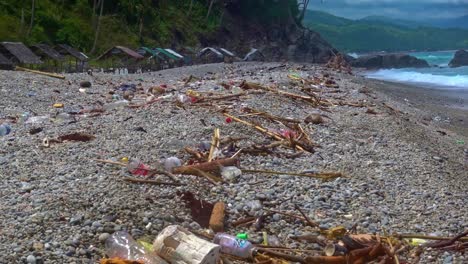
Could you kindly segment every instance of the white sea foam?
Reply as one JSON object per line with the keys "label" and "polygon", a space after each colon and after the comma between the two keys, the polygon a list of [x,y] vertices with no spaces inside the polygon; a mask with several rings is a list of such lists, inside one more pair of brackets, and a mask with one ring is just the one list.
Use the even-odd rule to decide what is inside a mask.
{"label": "white sea foam", "polygon": [[415,83],[426,84],[432,87],[439,88],[459,88],[468,89],[468,75],[454,75],[450,76],[444,75],[440,75],[429,73],[424,73],[413,71],[410,69],[385,69],[372,72],[369,72],[365,75],[369,78],[385,80],[397,82],[410,83]]}

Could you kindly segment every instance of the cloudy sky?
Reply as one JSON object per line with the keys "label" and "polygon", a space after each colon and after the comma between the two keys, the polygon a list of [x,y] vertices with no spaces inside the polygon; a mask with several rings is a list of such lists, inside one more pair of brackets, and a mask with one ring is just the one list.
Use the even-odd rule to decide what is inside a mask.
{"label": "cloudy sky", "polygon": [[320,10],[344,17],[351,18],[360,18],[371,15],[387,16],[397,18],[413,20],[425,20],[433,18],[451,18],[466,15],[468,15],[468,0],[310,0],[309,9]]}

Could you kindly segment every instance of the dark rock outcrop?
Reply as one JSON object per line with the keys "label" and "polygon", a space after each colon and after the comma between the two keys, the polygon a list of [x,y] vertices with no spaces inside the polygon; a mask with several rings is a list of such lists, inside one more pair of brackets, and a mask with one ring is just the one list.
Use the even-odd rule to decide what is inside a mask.
{"label": "dark rock outcrop", "polygon": [[299,25],[292,19],[286,19],[282,21],[273,23],[267,23],[251,18],[247,18],[237,9],[235,4],[231,3],[226,9],[221,27],[217,32],[210,36],[206,37],[200,41],[202,46],[214,46],[223,47],[235,51],[239,54],[247,54],[253,48],[258,49],[264,56],[266,61],[280,61],[284,60],[300,62],[319,63],[326,63],[339,52],[334,48],[317,33]]}
{"label": "dark rock outcrop", "polygon": [[468,66],[468,51],[462,50],[458,50],[455,54],[453,59],[450,61],[449,66],[453,68],[455,67]]}
{"label": "dark rock outcrop", "polygon": [[397,68],[418,68],[429,67],[429,64],[425,60],[419,59],[413,56],[405,54],[380,54],[376,55],[372,55],[360,57],[351,62],[353,67],[357,67],[369,69],[374,69]]}

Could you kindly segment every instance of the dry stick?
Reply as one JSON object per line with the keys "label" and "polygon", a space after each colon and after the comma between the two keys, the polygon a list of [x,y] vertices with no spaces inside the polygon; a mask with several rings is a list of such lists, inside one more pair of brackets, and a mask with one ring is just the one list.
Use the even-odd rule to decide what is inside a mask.
{"label": "dry stick", "polygon": [[[277,140],[281,141],[285,140],[283,138],[273,133],[262,127],[249,122],[238,118],[229,114],[225,113],[223,113],[223,115],[230,118],[235,121],[246,125],[252,127],[257,130]],[[301,146],[296,145],[295,148],[301,151],[305,151],[304,150]]]}
{"label": "dry stick", "polygon": [[220,133],[220,129],[215,127],[210,148],[210,153],[209,151],[208,160],[206,161],[211,162],[213,159],[214,154],[215,150],[219,147]]}
{"label": "dry stick", "polygon": [[124,178],[124,182],[125,181],[133,183],[147,184],[156,185],[168,185],[177,186],[181,186],[184,184],[169,182],[164,182],[153,180],[138,179],[129,177]]}
{"label": "dry stick", "polygon": [[425,247],[437,248],[442,247],[449,246],[451,245],[461,238],[467,236],[468,234],[468,230],[464,232],[447,241],[442,241],[429,244],[426,244]]}
{"label": "dry stick", "polygon": [[[435,236],[431,236],[416,234],[398,234],[394,235],[394,236],[401,239],[402,238],[410,239],[413,238],[419,239],[434,240],[450,240],[454,238],[452,237],[445,237]],[[461,241],[468,241],[468,237],[462,237],[457,240]]]}
{"label": "dry stick", "polygon": [[[155,169],[150,169],[138,168],[141,170],[145,170],[149,172],[149,173],[153,175],[156,174],[161,174],[167,176],[172,180],[177,183],[179,182],[175,175],[169,172],[164,171]],[[109,160],[93,159],[93,160],[98,162],[112,164],[121,166],[126,167],[127,165],[127,164],[119,162],[117,162]]]}
{"label": "dry stick", "polygon": [[296,215],[283,212],[270,209],[264,208],[263,209],[263,210],[273,213],[281,214],[282,215],[296,219],[301,220],[305,222],[308,222],[303,217]]}
{"label": "dry stick", "polygon": [[56,78],[61,79],[65,79],[65,76],[52,73],[45,72],[34,70],[29,69],[17,66],[15,68],[16,71],[22,71],[34,73],[47,76]]}
{"label": "dry stick", "polygon": [[258,248],[257,250],[266,254],[269,255],[277,257],[290,261],[302,263],[307,263],[305,259],[301,257],[297,256],[290,255],[278,252],[263,248]]}
{"label": "dry stick", "polygon": [[189,154],[193,156],[193,157],[199,161],[204,161],[203,155],[199,152],[188,147],[185,147],[184,150]]}
{"label": "dry stick", "polygon": [[324,179],[330,179],[340,177],[346,177],[340,172],[329,172],[310,174],[299,173],[285,172],[280,172],[265,170],[258,170],[242,169],[242,172],[253,173],[263,173],[279,175],[287,175],[303,177],[315,178]]}
{"label": "dry stick", "polygon": [[121,162],[117,162],[109,160],[95,159],[91,159],[93,160],[101,163],[105,163],[117,165],[125,167],[128,165],[126,164]]}
{"label": "dry stick", "polygon": [[386,254],[390,256],[388,257],[393,257],[394,259],[395,264],[400,264],[398,257],[399,256],[395,256],[395,250],[391,241],[390,237],[387,236],[387,234],[386,230],[384,229],[383,228],[384,235],[388,237],[386,237],[386,239],[390,247],[390,252],[393,254]]}
{"label": "dry stick", "polygon": [[304,218],[308,224],[312,227],[317,227],[320,225],[316,223],[311,221],[300,208],[297,204],[294,204],[295,209],[299,211],[300,213]]}

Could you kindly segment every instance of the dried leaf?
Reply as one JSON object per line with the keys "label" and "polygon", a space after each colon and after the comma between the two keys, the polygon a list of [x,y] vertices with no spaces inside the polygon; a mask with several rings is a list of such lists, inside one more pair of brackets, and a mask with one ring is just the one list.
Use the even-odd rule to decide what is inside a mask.
{"label": "dried leaf", "polygon": [[112,258],[110,259],[102,259],[100,260],[100,264],[144,264],[144,262],[140,261],[126,260],[119,258]]}
{"label": "dried leaf", "polygon": [[376,239],[373,235],[365,234],[351,234],[349,235],[345,235],[342,240],[346,247],[352,250],[366,247],[371,246],[377,243]]}
{"label": "dried leaf", "polygon": [[208,228],[210,219],[214,206],[213,204],[203,200],[198,200],[192,192],[187,191],[185,192],[178,192],[178,195],[181,195],[182,200],[185,201],[187,208],[191,209],[191,215],[194,221],[198,223],[202,228]]}
{"label": "dried leaf", "polygon": [[95,136],[86,133],[82,133],[78,132],[79,133],[73,133],[65,135],[60,136],[57,138],[61,141],[73,141],[86,142],[95,139]]}

